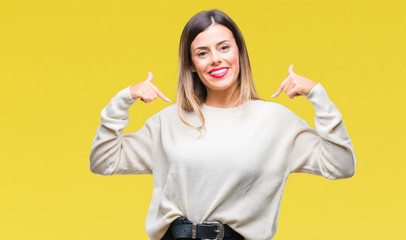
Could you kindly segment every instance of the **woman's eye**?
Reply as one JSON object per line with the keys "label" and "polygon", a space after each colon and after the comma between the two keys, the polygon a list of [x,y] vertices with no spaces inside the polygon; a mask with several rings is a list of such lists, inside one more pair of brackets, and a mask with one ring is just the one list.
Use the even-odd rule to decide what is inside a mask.
{"label": "woman's eye", "polygon": [[198,55],[199,57],[204,56],[208,53],[205,52],[202,52],[198,53]]}
{"label": "woman's eye", "polygon": [[231,47],[227,46],[223,46],[222,45],[221,50],[226,51]]}

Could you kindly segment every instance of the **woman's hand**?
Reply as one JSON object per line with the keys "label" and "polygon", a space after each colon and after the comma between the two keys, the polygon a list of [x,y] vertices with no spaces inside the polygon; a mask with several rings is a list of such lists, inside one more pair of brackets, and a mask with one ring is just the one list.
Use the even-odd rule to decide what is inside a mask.
{"label": "woman's hand", "polygon": [[299,75],[293,72],[293,64],[289,66],[288,71],[289,75],[280,85],[278,89],[272,96],[272,98],[279,96],[282,91],[284,92],[292,99],[297,96],[301,96],[302,95],[307,96],[310,92],[317,84],[317,83],[309,79]]}
{"label": "woman's hand", "polygon": [[154,100],[158,97],[162,98],[163,100],[167,102],[171,102],[171,100],[164,95],[156,86],[152,84],[153,76],[151,72],[148,72],[148,78],[144,81],[135,85],[130,87],[130,93],[132,98],[134,99],[138,99],[138,98],[145,103],[148,103]]}

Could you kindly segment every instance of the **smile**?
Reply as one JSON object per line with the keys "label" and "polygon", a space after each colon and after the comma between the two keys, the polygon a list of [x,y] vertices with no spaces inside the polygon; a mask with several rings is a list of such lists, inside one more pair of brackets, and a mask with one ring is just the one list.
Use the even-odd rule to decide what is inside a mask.
{"label": "smile", "polygon": [[209,75],[215,78],[219,78],[223,77],[227,74],[228,70],[228,68],[224,67],[226,68],[217,69],[213,69],[210,73],[209,71]]}

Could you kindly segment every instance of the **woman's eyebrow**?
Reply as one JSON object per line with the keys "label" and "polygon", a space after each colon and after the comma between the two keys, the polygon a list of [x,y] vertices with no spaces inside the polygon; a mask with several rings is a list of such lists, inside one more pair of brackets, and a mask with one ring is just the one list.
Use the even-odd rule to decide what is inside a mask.
{"label": "woman's eyebrow", "polygon": [[[208,49],[208,47],[204,46],[198,46],[200,47],[196,47],[193,51],[195,51],[199,49]],[[217,43],[216,46],[220,45],[226,42],[230,42],[230,40],[226,40],[228,39],[224,40],[223,40]]]}

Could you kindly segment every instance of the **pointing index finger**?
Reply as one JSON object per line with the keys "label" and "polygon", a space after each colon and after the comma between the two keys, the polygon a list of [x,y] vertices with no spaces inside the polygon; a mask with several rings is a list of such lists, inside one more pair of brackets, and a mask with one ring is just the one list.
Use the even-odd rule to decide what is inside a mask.
{"label": "pointing index finger", "polygon": [[171,100],[164,95],[159,89],[157,89],[157,93],[159,97],[163,99],[163,100],[167,102],[171,102]]}
{"label": "pointing index finger", "polygon": [[158,96],[162,99],[167,102],[171,102],[171,100],[164,95],[156,86],[151,83],[152,87]]}
{"label": "pointing index finger", "polygon": [[283,87],[283,85],[281,85],[277,90],[271,97],[271,98],[275,98],[275,97],[279,96],[282,91]]}
{"label": "pointing index finger", "polygon": [[285,78],[283,82],[282,82],[277,90],[271,97],[272,98],[274,98],[280,95],[280,94],[283,90],[286,84],[289,81],[289,77],[291,76],[289,76]]}

